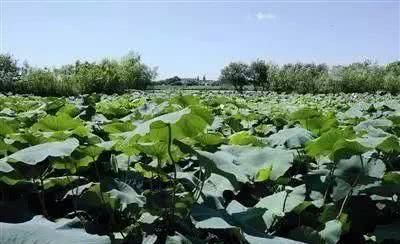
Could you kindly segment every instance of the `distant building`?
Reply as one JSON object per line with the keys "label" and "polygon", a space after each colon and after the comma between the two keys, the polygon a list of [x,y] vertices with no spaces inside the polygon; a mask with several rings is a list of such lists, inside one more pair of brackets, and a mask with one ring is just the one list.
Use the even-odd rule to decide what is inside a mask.
{"label": "distant building", "polygon": [[216,85],[216,81],[214,80],[207,80],[205,76],[203,74],[203,78],[200,80],[199,76],[195,77],[197,78],[181,78],[177,76],[172,77],[167,79],[158,81],[157,83],[161,85],[174,85],[181,86],[179,85],[188,86],[209,86]]}

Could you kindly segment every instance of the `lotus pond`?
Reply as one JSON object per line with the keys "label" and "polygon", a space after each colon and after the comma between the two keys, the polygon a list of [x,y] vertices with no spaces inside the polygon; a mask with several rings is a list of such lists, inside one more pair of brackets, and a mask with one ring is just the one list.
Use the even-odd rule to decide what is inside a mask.
{"label": "lotus pond", "polygon": [[172,243],[373,243],[398,243],[400,239],[400,144],[400,97],[387,94],[290,95],[271,93],[247,93],[240,95],[230,92],[207,92],[186,91],[181,94],[164,91],[108,96],[95,94],[76,97],[61,98],[0,95],[0,243]]}

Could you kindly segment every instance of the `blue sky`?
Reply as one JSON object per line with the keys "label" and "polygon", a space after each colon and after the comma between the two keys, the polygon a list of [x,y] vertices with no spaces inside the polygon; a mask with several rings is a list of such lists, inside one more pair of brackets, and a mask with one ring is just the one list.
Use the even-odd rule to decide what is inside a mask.
{"label": "blue sky", "polygon": [[369,58],[383,64],[400,58],[400,1],[364,1],[360,0],[344,1],[225,1],[183,1],[106,1],[47,0],[41,1],[1,0],[1,51],[11,53],[21,61],[26,60],[33,66],[56,66],[73,62],[77,59],[91,60],[99,60],[104,57],[121,57],[130,50],[140,52],[145,63],[158,67],[159,79],[176,75],[184,77],[192,77],[205,75],[209,78],[217,78],[222,67],[232,61],[249,61],[260,58],[280,64],[299,61],[308,62],[324,62],[330,64],[344,64]]}

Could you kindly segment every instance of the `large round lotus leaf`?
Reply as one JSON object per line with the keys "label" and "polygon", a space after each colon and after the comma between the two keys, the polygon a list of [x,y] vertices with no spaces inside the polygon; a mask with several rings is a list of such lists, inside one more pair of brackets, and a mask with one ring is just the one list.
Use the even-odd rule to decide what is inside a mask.
{"label": "large round lotus leaf", "polygon": [[284,238],[276,236],[269,236],[265,234],[263,235],[252,235],[245,233],[243,235],[246,241],[250,244],[301,244],[304,242],[300,242]]}
{"label": "large round lotus leaf", "polygon": [[275,147],[282,147],[291,149],[296,148],[302,147],[305,143],[313,139],[314,138],[313,134],[309,131],[305,129],[301,128],[290,128],[288,129],[283,129],[274,134],[273,134],[267,138],[266,139],[270,146]]}
{"label": "large round lotus leaf", "polygon": [[138,125],[134,131],[133,130],[133,134],[138,134],[143,136],[144,135],[150,132],[151,124],[157,121],[161,121],[167,124],[174,124],[181,119],[182,116],[190,113],[192,111],[188,108],[187,108],[174,112],[162,115],[146,121]]}
{"label": "large round lotus leaf", "polygon": [[351,184],[358,178],[359,181],[366,180],[369,178],[375,178],[379,179],[383,177],[384,173],[385,173],[386,167],[382,160],[372,158],[367,154],[361,155],[363,156],[357,155],[352,156],[348,159],[342,159],[337,163],[336,168],[334,172],[334,175],[346,181]]}
{"label": "large round lotus leaf", "polygon": [[263,208],[267,209],[273,213],[277,215],[281,215],[281,213],[286,213],[291,211],[300,204],[304,202],[305,198],[306,189],[305,185],[301,185],[294,188],[290,191],[282,191],[271,195],[261,199],[255,206],[257,208]]}
{"label": "large round lotus leaf", "polygon": [[27,244],[35,243],[58,244],[69,244],[73,243],[78,244],[109,244],[111,242],[108,236],[99,236],[86,233],[84,229],[75,227],[79,224],[79,218],[71,219],[61,219],[56,222],[52,222],[41,216],[35,216],[33,219],[27,222],[15,224],[5,223],[0,223],[1,228],[0,243]]}
{"label": "large round lotus leaf", "polygon": [[307,143],[305,149],[308,155],[313,156],[311,157],[324,156],[330,155],[333,152],[335,144],[339,141],[349,137],[352,133],[348,130],[338,129],[332,129],[327,132],[323,134],[318,138]]}
{"label": "large round lotus leaf", "polygon": [[319,233],[326,244],[336,244],[339,240],[342,232],[341,227],[342,229],[342,225],[340,221],[338,220],[332,220],[325,223],[325,228],[321,231]]}
{"label": "large round lotus leaf", "polygon": [[245,131],[241,131],[231,135],[229,138],[229,143],[233,145],[252,145],[257,146],[262,145],[262,142],[256,137],[250,134],[249,132]]}
{"label": "large round lotus leaf", "polygon": [[54,157],[69,156],[79,145],[79,141],[74,138],[70,138],[66,140],[58,142],[50,142],[37,145],[25,148],[0,160],[1,163],[10,159],[30,165],[34,165],[44,160],[49,156]]}
{"label": "large round lotus leaf", "polygon": [[229,174],[236,178],[237,181],[245,183],[256,178],[258,171],[271,168],[270,179],[275,180],[284,174],[291,166],[294,159],[294,154],[292,151],[281,149],[276,149],[268,147],[263,148],[247,146],[220,146],[221,150],[214,153],[203,151],[197,151],[200,155],[207,158],[213,162],[218,170]]}
{"label": "large round lotus leaf", "polygon": [[49,115],[40,120],[35,124],[32,127],[33,129],[43,131],[58,131],[73,130],[84,125],[81,120],[72,118],[67,114],[66,114],[61,113],[55,116],[53,116]]}
{"label": "large round lotus leaf", "polygon": [[4,173],[8,173],[13,171],[14,169],[11,165],[6,162],[6,160],[0,160],[0,172]]}
{"label": "large round lotus leaf", "polygon": [[354,130],[358,132],[361,131],[366,131],[371,127],[378,129],[379,128],[383,129],[391,127],[393,124],[394,123],[390,120],[386,119],[372,119],[364,121],[363,121],[358,124],[358,125],[354,127]]}
{"label": "large round lotus leaf", "polygon": [[205,200],[209,200],[212,199],[215,205],[216,210],[217,209],[223,209],[224,203],[225,205],[225,200],[223,196],[224,191],[235,191],[234,187],[228,179],[220,175],[213,173],[212,173],[209,178],[205,180],[204,185],[202,190],[202,194],[204,195]]}
{"label": "large round lotus leaf", "polygon": [[188,238],[181,234],[177,232],[174,233],[176,234],[172,236],[168,235],[165,241],[165,244],[189,244],[193,242]]}
{"label": "large round lotus leaf", "polygon": [[169,131],[167,125],[171,125],[171,130],[173,138],[192,137],[196,136],[214,121],[212,115],[208,109],[199,105],[194,105],[180,110],[158,116],[138,124],[134,131],[121,133],[125,138],[129,139],[136,135],[145,136],[152,140],[159,140],[168,141]]}
{"label": "large round lotus leaf", "polygon": [[194,221],[196,228],[205,229],[227,229],[238,228],[234,223],[232,217],[227,214],[225,210],[217,210],[210,208],[207,207],[203,205],[196,205],[192,207],[192,209],[191,213],[194,220]]}

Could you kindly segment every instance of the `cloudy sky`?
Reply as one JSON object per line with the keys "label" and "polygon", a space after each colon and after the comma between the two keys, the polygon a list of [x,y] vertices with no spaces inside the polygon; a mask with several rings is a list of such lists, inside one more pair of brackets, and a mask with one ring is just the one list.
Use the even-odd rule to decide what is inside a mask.
{"label": "cloudy sky", "polygon": [[105,0],[41,0],[1,0],[1,12],[0,51],[12,54],[21,61],[27,60],[33,66],[56,66],[73,62],[77,59],[90,60],[98,60],[104,57],[119,57],[131,50],[140,53],[144,61],[151,66],[158,66],[159,78],[164,78],[176,75],[184,77],[192,77],[205,75],[209,78],[217,78],[220,70],[224,65],[232,61],[249,61],[260,58],[280,64],[288,62],[324,62],[330,64],[344,64],[365,59],[372,59],[380,63],[386,63],[400,58],[400,4],[398,0],[388,1],[343,0],[319,1],[310,0],[306,1],[218,0],[213,1],[201,0],[146,1],[124,0],[109,1]]}

